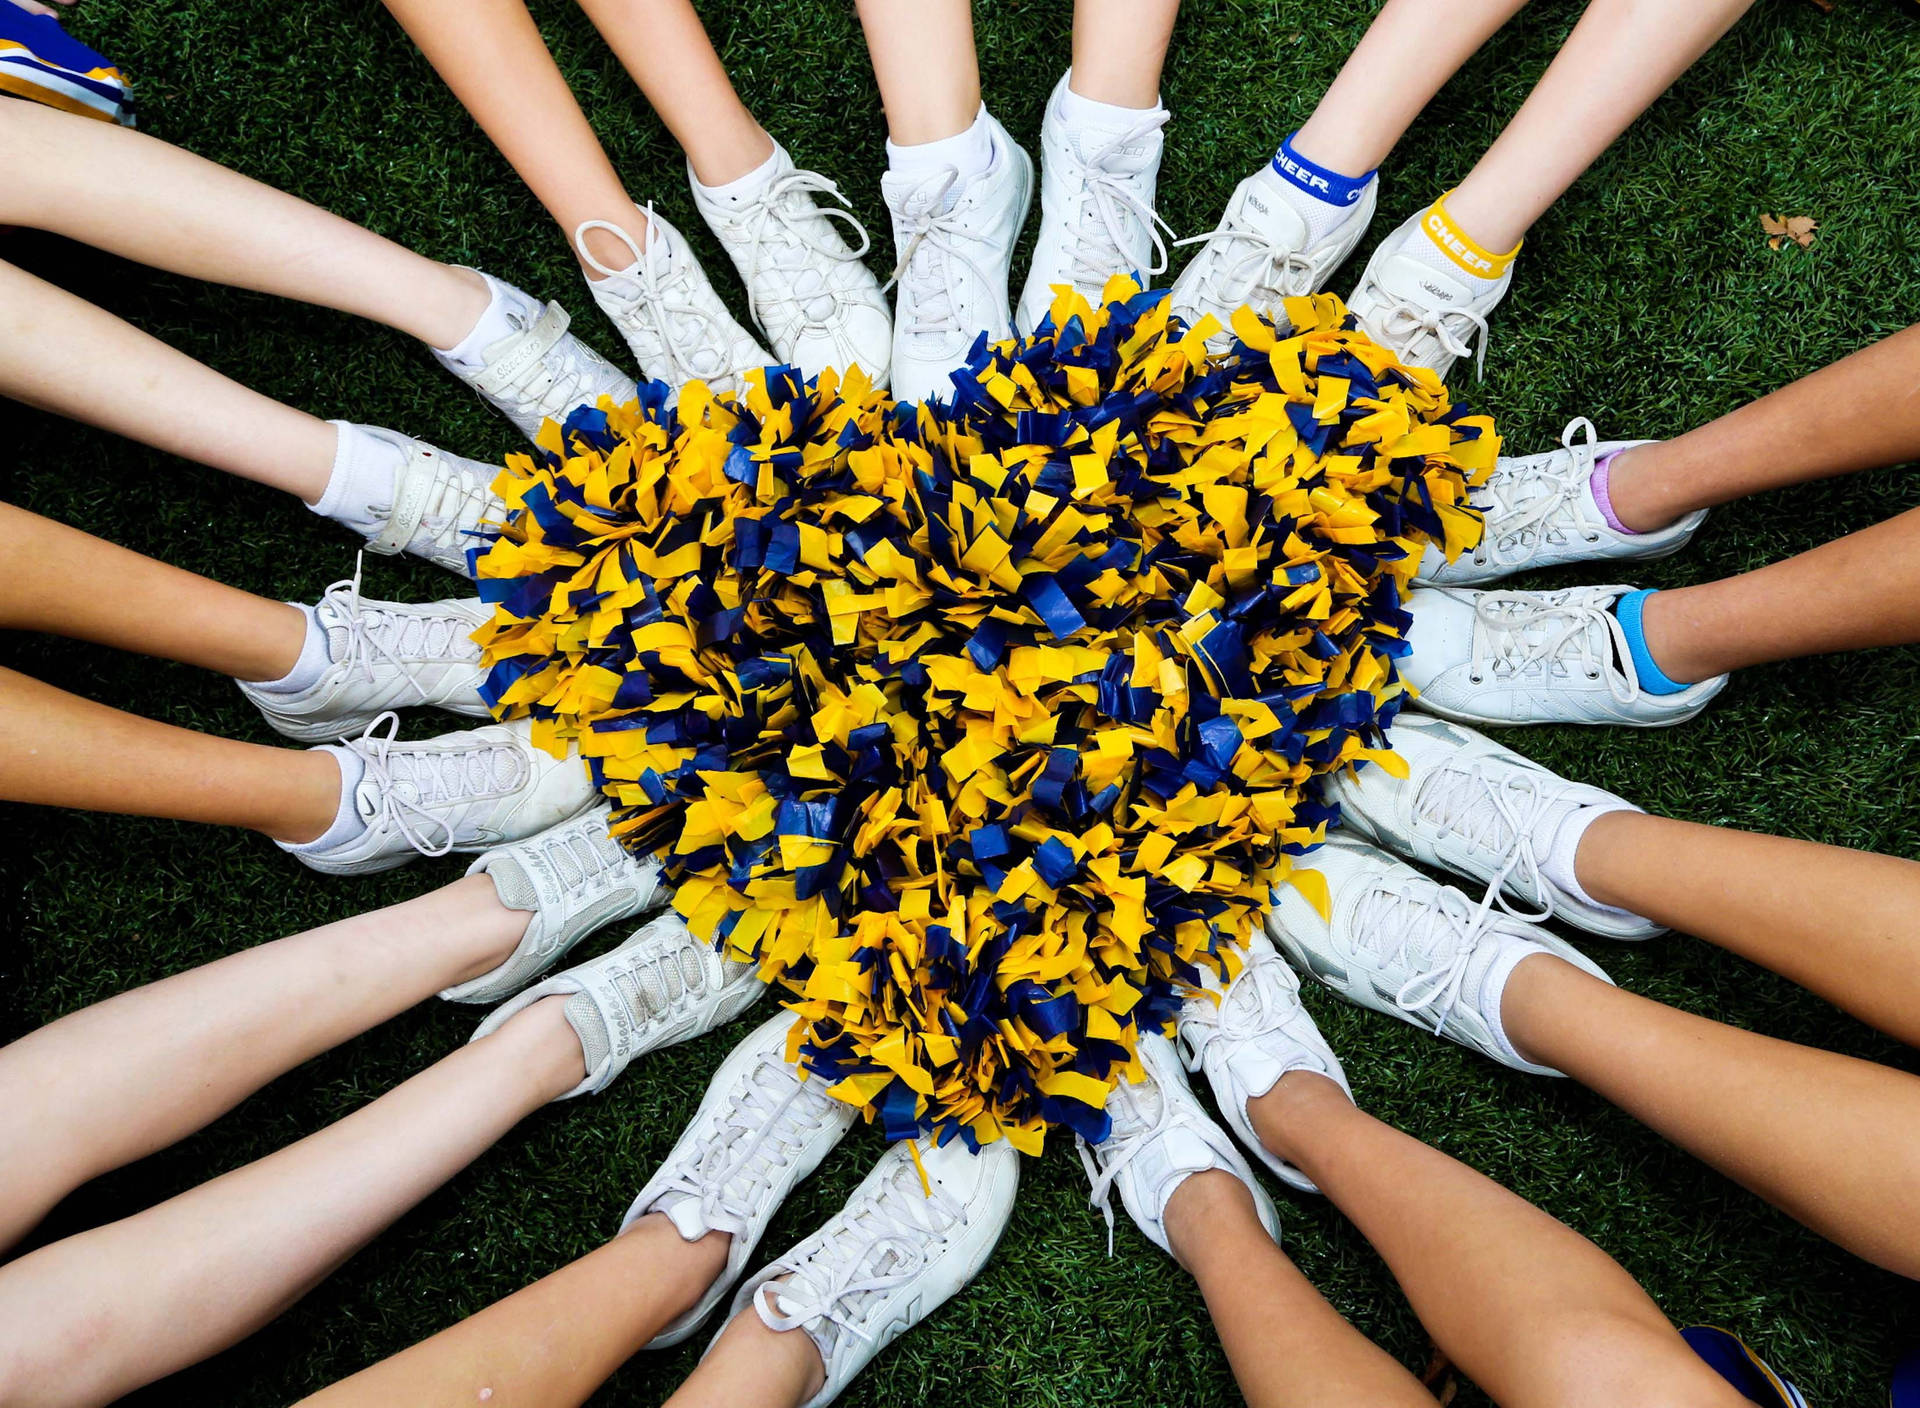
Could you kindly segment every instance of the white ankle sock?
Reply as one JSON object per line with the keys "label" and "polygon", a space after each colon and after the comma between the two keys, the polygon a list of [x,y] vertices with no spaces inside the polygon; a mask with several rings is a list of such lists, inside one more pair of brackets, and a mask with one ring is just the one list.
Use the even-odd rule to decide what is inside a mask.
{"label": "white ankle sock", "polygon": [[355,792],[365,773],[365,760],[351,749],[340,745],[322,745],[317,749],[333,756],[341,771],[342,779],[341,799],[334,819],[326,832],[314,840],[289,848],[295,852],[318,852],[333,848],[358,835],[364,830],[365,823],[359,816],[355,801]]}
{"label": "white ankle sock", "polygon": [[988,113],[983,102],[971,126],[956,135],[931,142],[901,146],[888,139],[886,149],[890,171],[906,173],[927,173],[940,168],[953,167],[959,172],[956,188],[993,167],[995,152]]}
{"label": "white ankle sock", "polygon": [[405,449],[371,432],[370,428],[343,421],[333,421],[338,437],[334,462],[329,481],[320,501],[310,506],[315,513],[331,518],[367,537],[380,531],[391,508],[398,470],[405,462]]}
{"label": "white ankle sock", "polygon": [[544,310],[544,305],[525,292],[479,270],[471,270],[487,282],[491,301],[472,329],[454,347],[436,350],[468,372],[480,371],[484,364],[483,356],[487,348],[536,322]]}
{"label": "white ankle sock", "polygon": [[274,693],[297,693],[310,688],[319,681],[333,660],[328,633],[321,624],[314,608],[302,603],[287,603],[302,613],[305,621],[305,636],[299,657],[287,674],[279,679],[255,683],[255,688]]}
{"label": "white ankle sock", "polygon": [[1138,123],[1144,115],[1159,112],[1161,107],[1158,97],[1148,108],[1135,108],[1102,102],[1084,97],[1072,89],[1070,69],[1067,86],[1061,90],[1057,111],[1061,120],[1068,125],[1120,131],[1124,131]]}
{"label": "white ankle sock", "polygon": [[1575,866],[1576,853],[1586,830],[1601,816],[1614,812],[1641,810],[1624,802],[1583,806],[1574,810],[1560,822],[1544,854],[1538,853],[1541,872],[1547,880],[1582,903],[1623,915],[1628,912],[1599,904],[1579,883]]}
{"label": "white ankle sock", "polygon": [[732,181],[710,187],[689,172],[689,178],[696,191],[707,200],[729,206],[745,203],[759,194],[785,166],[790,166],[791,162],[782,146],[775,140],[772,153],[757,167]]}

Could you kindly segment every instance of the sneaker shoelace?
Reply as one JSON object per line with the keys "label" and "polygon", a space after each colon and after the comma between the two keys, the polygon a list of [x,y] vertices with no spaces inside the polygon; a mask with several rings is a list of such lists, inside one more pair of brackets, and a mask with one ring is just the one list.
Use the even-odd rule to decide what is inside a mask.
{"label": "sneaker shoelace", "polygon": [[908,337],[944,337],[956,332],[978,332],[964,326],[964,274],[970,274],[980,286],[993,282],[981,265],[960,246],[969,233],[957,206],[948,209],[945,201],[959,179],[959,168],[948,166],[931,174],[903,200],[899,220],[906,238],[901,247],[898,262],[883,292],[899,283],[912,316],[898,325]]}
{"label": "sneaker shoelace", "polygon": [[1403,297],[1386,292],[1371,278],[1369,284],[1374,295],[1384,303],[1386,311],[1381,320],[1382,337],[1392,346],[1410,348],[1418,337],[1431,335],[1450,356],[1473,358],[1478,375],[1484,377],[1484,365],[1490,334],[1488,323],[1484,316],[1467,307],[1433,307],[1416,304]]}
{"label": "sneaker shoelace", "polygon": [[536,837],[532,844],[561,882],[568,897],[580,902],[590,901],[620,878],[630,860],[623,848],[607,834],[604,814],[593,813],[584,825]]}
{"label": "sneaker shoelace", "polygon": [[[1427,777],[1414,801],[1414,817],[1463,841],[1468,847],[1493,859],[1495,864],[1481,908],[1496,905],[1515,918],[1532,923],[1550,918],[1556,888],[1544,873],[1533,840],[1542,823],[1570,804],[1567,787],[1554,779],[1525,772],[1492,778],[1481,761],[1462,767],[1445,767]],[[1510,879],[1546,899],[1538,912],[1516,909],[1502,893]]]}
{"label": "sneaker shoelace", "polygon": [[1303,251],[1282,244],[1261,231],[1235,223],[1229,213],[1211,232],[1174,241],[1174,248],[1204,244],[1199,282],[1201,299],[1229,312],[1249,304],[1272,306],[1286,298],[1311,293],[1316,267]]}
{"label": "sneaker shoelace", "polygon": [[[1524,561],[1524,550],[1532,536],[1553,540],[1555,534],[1565,531],[1556,524],[1569,507],[1577,504],[1592,477],[1598,441],[1597,430],[1590,420],[1580,416],[1567,424],[1561,437],[1562,451],[1554,455],[1545,468],[1530,473],[1512,486],[1514,497],[1503,490],[1498,474],[1481,489],[1489,536],[1497,531],[1498,536],[1485,545],[1488,559],[1503,566]],[[1502,546],[1513,542],[1521,551],[1509,559]],[[1587,528],[1583,535],[1588,543],[1598,542],[1599,534]],[[1517,496],[1525,490],[1524,502]]]}
{"label": "sneaker shoelace", "polygon": [[[543,354],[503,387],[545,419],[562,420],[574,407],[592,403],[608,369],[606,363],[570,333],[563,332]],[[522,338],[532,334],[532,326],[516,313],[510,318]]]}
{"label": "sneaker shoelace", "polygon": [[[378,805],[366,824],[373,831],[397,830],[420,854],[434,858],[450,853],[458,839],[451,821],[442,813],[475,801],[509,794],[525,783],[529,765],[518,749],[506,743],[480,742],[452,745],[433,743],[417,745],[396,742],[399,714],[389,711],[376,716],[359,739],[344,739],[343,744],[361,757],[366,769],[362,785],[371,780]],[[436,829],[445,839],[429,839]]]}
{"label": "sneaker shoelace", "polygon": [[1490,673],[1503,679],[1539,673],[1550,686],[1556,670],[1574,671],[1590,682],[1605,681],[1616,702],[1629,706],[1641,696],[1640,684],[1616,663],[1632,657],[1623,628],[1611,610],[1613,592],[1572,589],[1557,600],[1544,600],[1536,595],[1512,592],[1483,592],[1475,604],[1476,621],[1469,667],[1469,681],[1482,684]]}
{"label": "sneaker shoelace", "polygon": [[1076,1135],[1076,1150],[1090,1184],[1090,1205],[1102,1211],[1108,1235],[1108,1257],[1114,1256],[1115,1216],[1111,1203],[1112,1187],[1122,1172],[1175,1121],[1175,1105],[1153,1080],[1130,1082],[1123,1080],[1110,1093],[1106,1109],[1111,1121],[1110,1134],[1100,1147],[1105,1157],[1099,1157],[1085,1139]]}
{"label": "sneaker shoelace", "polygon": [[425,540],[438,547],[463,550],[467,538],[478,531],[496,505],[488,483],[463,471],[454,458],[443,451],[425,452],[411,450],[396,473],[394,500],[399,503],[407,496],[401,481],[423,474],[431,475],[423,511],[409,542],[410,546]]}
{"label": "sneaker shoelace", "polygon": [[1354,934],[1359,943],[1390,966],[1405,965],[1412,972],[1393,997],[1396,1005],[1403,1013],[1430,1011],[1436,1016],[1435,1034],[1442,1034],[1463,993],[1464,983],[1479,941],[1489,928],[1498,891],[1492,887],[1477,905],[1452,887],[1440,887],[1431,895],[1411,882],[1377,886],[1362,897],[1354,912]]}
{"label": "sneaker shoelace", "polygon": [[1176,1040],[1187,1071],[1200,1072],[1205,1048],[1215,1040],[1234,1042],[1254,1039],[1284,1024],[1297,1004],[1297,995],[1275,965],[1283,961],[1265,954],[1250,958],[1222,993],[1218,1005],[1212,1009],[1210,1020],[1182,1021],[1177,1025]]}
{"label": "sneaker shoelace", "polygon": [[[1071,281],[1101,287],[1112,273],[1138,270],[1151,278],[1165,272],[1169,264],[1169,248],[1160,232],[1174,233],[1149,202],[1141,200],[1130,184],[1131,173],[1109,169],[1106,163],[1128,146],[1159,131],[1170,119],[1170,112],[1155,112],[1097,148],[1083,164],[1083,185],[1091,199],[1082,204],[1073,237]],[[1144,231],[1147,243],[1145,250],[1129,250],[1131,226]]]}
{"label": "sneaker shoelace", "polygon": [[861,1301],[914,1278],[927,1263],[929,1251],[945,1243],[956,1228],[966,1226],[970,1217],[964,1205],[938,1186],[923,1188],[913,1163],[901,1160],[868,1197],[844,1210],[821,1234],[822,1244],[793,1266],[788,1280],[764,1282],[755,1292],[756,1309],[770,1329],[807,1328],[830,1370],[841,1331],[871,1345],[876,1335],[862,1323]]}
{"label": "sneaker shoelace", "polygon": [[668,1183],[660,1196],[683,1195],[697,1199],[704,1226],[742,1236],[765,1209],[770,1188],[800,1154],[831,1103],[815,1081],[801,1081],[783,1059],[763,1057],[741,1086],[735,1088],[717,1114],[719,1136],[702,1146],[699,1156]]}
{"label": "sneaker shoelace", "polygon": [[[665,363],[664,368],[644,367],[645,374],[658,377],[663,369],[670,384],[677,385],[696,379],[711,380],[734,371],[727,363],[727,350],[733,340],[712,310],[699,306],[697,267],[690,254],[685,260],[676,260],[666,234],[655,226],[651,201],[644,208],[650,234],[644,249],[621,227],[601,220],[583,222],[575,231],[575,246],[582,259],[604,279],[595,292],[611,303],[659,348],[658,356],[647,360]],[[618,271],[600,262],[585,244],[586,233],[603,230],[623,244],[634,257],[634,264]]]}
{"label": "sneaker shoelace", "polygon": [[362,563],[357,557],[354,577],[330,584],[316,609],[327,629],[333,660],[373,684],[379,663],[391,664],[422,703],[429,699],[428,691],[407,671],[410,664],[448,659],[479,660],[481,651],[469,640],[470,623],[461,617],[389,612],[368,604],[361,595]]}
{"label": "sneaker shoelace", "polygon": [[[871,237],[836,184],[813,170],[794,170],[775,179],[751,202],[725,217],[733,238],[744,242],[749,318],[765,328],[768,313],[797,307],[805,324],[820,328],[840,319],[848,297],[811,266],[815,257],[837,263],[858,262],[871,248]],[[860,241],[858,249],[851,249],[832,223],[839,220]],[[826,195],[839,205],[821,205],[813,196]]]}
{"label": "sneaker shoelace", "polygon": [[610,976],[612,986],[627,1006],[639,1029],[676,1011],[689,997],[706,994],[711,976],[707,959],[711,951],[703,942],[683,930],[671,941],[650,943],[621,956]]}

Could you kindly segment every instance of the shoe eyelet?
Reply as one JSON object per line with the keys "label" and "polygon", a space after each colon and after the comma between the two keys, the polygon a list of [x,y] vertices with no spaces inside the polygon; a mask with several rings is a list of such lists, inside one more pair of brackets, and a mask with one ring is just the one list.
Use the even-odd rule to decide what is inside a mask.
{"label": "shoe eyelet", "polygon": [[1598,671],[1591,671],[1586,673],[1586,678],[1592,681],[1599,681],[1602,677]]}
{"label": "shoe eyelet", "polygon": [[1470,675],[1469,678],[1470,683],[1479,684],[1484,682],[1484,676],[1480,675]]}
{"label": "shoe eyelet", "polygon": [[1601,540],[1598,534],[1589,532],[1584,539],[1589,543],[1597,543]]}

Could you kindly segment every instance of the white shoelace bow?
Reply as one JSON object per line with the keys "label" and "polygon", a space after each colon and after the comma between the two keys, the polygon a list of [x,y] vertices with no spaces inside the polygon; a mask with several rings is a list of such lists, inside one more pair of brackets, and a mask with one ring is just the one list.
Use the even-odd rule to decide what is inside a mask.
{"label": "white shoelace bow", "polygon": [[[727,218],[744,233],[748,245],[746,283],[750,319],[765,327],[762,309],[803,308],[816,299],[829,299],[834,311],[827,318],[836,317],[846,301],[846,294],[821,277],[818,288],[802,290],[794,275],[804,273],[809,253],[840,263],[859,262],[871,248],[871,237],[836,184],[813,170],[794,170],[772,181],[752,202]],[[770,296],[760,293],[761,277],[770,272],[786,275],[784,289]],[[859,238],[859,248],[850,250],[830,224],[837,219]],[[816,193],[830,196],[839,206],[817,204],[812,198]],[[782,263],[782,252],[797,256],[797,262]],[[807,320],[819,326],[827,319]]]}
{"label": "white shoelace bow", "polygon": [[1416,306],[1401,298],[1386,294],[1375,281],[1371,281],[1376,292],[1387,304],[1382,330],[1386,340],[1397,346],[1407,346],[1420,334],[1432,335],[1451,356],[1474,358],[1477,374],[1484,376],[1484,364],[1490,333],[1486,318],[1469,308],[1433,308]]}
{"label": "white shoelace bow", "polygon": [[1214,1040],[1240,1041],[1257,1037],[1277,1027],[1283,1019],[1280,1009],[1282,994],[1291,997],[1287,983],[1272,966],[1279,960],[1265,955],[1249,959],[1222,993],[1211,1021],[1201,1022],[1181,1021],[1176,1028],[1176,1043],[1188,1072],[1200,1072],[1205,1048]]}
{"label": "white shoelace bow", "polygon": [[[806,1131],[818,1122],[818,1103],[823,1097],[795,1077],[783,1061],[762,1060],[748,1078],[746,1090],[736,1092],[717,1115],[722,1137],[704,1146],[694,1163],[669,1183],[661,1195],[680,1194],[696,1198],[699,1204],[704,1227],[742,1235],[764,1208],[767,1192],[780,1171],[804,1149]],[[762,1078],[770,1073],[776,1085]]]}
{"label": "white shoelace bow", "polygon": [[855,1302],[862,1296],[889,1289],[915,1276],[926,1262],[928,1246],[942,1243],[954,1227],[967,1224],[967,1210],[938,1186],[923,1191],[912,1164],[898,1165],[872,1198],[844,1211],[823,1233],[824,1245],[796,1267],[785,1283],[765,1282],[754,1292],[762,1321],[775,1330],[797,1329],[812,1321],[823,1320],[871,1344],[874,1335],[861,1325]]}
{"label": "white shoelace bow", "polygon": [[1288,297],[1311,293],[1315,275],[1314,263],[1301,251],[1290,248],[1255,230],[1235,224],[1225,215],[1213,231],[1173,241],[1176,248],[1220,240],[1218,247],[1210,247],[1200,256],[1207,260],[1199,279],[1203,299],[1230,311],[1249,303],[1275,304]]}
{"label": "white shoelace bow", "polygon": [[1396,1007],[1410,1014],[1431,1008],[1437,1015],[1436,1034],[1442,1034],[1462,995],[1465,978],[1479,940],[1488,927],[1500,892],[1495,884],[1477,905],[1452,887],[1439,887],[1431,899],[1414,893],[1412,884],[1378,887],[1365,895],[1353,914],[1356,938],[1392,965],[1405,963],[1415,970],[1395,994]]}
{"label": "white shoelace bow", "polygon": [[896,265],[883,292],[900,283],[908,294],[913,317],[901,329],[910,336],[941,336],[966,329],[962,321],[962,288],[955,265],[964,266],[981,286],[993,282],[981,265],[961,248],[958,241],[969,232],[957,208],[945,208],[945,199],[959,179],[959,168],[950,166],[932,172],[909,196],[902,206],[911,206],[918,195],[929,195],[925,210],[900,216],[902,227],[908,232]]}
{"label": "white shoelace bow", "polygon": [[[1102,284],[1113,272],[1138,270],[1150,278],[1165,272],[1169,265],[1169,249],[1160,232],[1172,237],[1173,231],[1150,204],[1141,200],[1129,186],[1127,174],[1108,170],[1104,162],[1130,144],[1155,133],[1170,120],[1171,114],[1162,110],[1148,116],[1099,147],[1086,162],[1085,186],[1092,198],[1090,205],[1082,207],[1079,225],[1074,234],[1072,280],[1077,284]],[[1141,269],[1141,262],[1128,247],[1128,217],[1145,232],[1149,245],[1151,267]]]}
{"label": "white shoelace bow", "polygon": [[[713,314],[694,303],[692,266],[673,267],[668,236],[655,228],[651,201],[644,208],[650,235],[644,250],[624,228],[598,219],[581,223],[575,230],[574,243],[582,259],[611,285],[605,289],[657,338],[666,364],[667,379],[674,386],[695,379],[709,379],[728,373],[726,346],[730,341],[717,326]],[[586,246],[585,235],[592,230],[604,231],[624,245],[635,259],[632,266],[618,271],[601,263]],[[647,375],[660,376],[660,369],[646,368]]]}
{"label": "white shoelace bow", "polygon": [[1528,593],[1483,592],[1475,604],[1476,622],[1468,678],[1477,685],[1489,672],[1509,678],[1539,668],[1549,677],[1556,664],[1576,668],[1587,680],[1605,680],[1616,702],[1631,705],[1642,693],[1637,680],[1628,676],[1615,662],[1632,658],[1623,628],[1610,609],[1612,597],[1602,595],[1547,603]]}
{"label": "white shoelace bow", "polygon": [[[367,605],[361,594],[363,554],[359,554],[353,578],[332,583],[324,593],[319,606],[328,610],[346,636],[346,645],[336,660],[371,684],[376,679],[376,666],[382,659],[395,666],[422,703],[430,695],[406,669],[411,662],[450,657],[454,644],[466,637],[471,623],[457,616],[427,617],[394,614]],[[478,660],[480,651],[476,645],[461,657]]]}
{"label": "white shoelace bow", "polygon": [[[344,739],[343,744],[361,757],[378,799],[377,809],[366,821],[371,830],[396,829],[422,856],[435,857],[449,855],[458,839],[451,823],[435,810],[512,790],[524,778],[526,763],[516,749],[504,744],[486,743],[457,746],[446,750],[418,750],[397,741],[399,714],[388,710],[370,722],[360,739]],[[446,839],[429,841],[428,835],[436,827]]]}
{"label": "white shoelace bow", "polygon": [[[1524,485],[1539,489],[1524,507],[1518,508],[1503,494],[1497,474],[1480,492],[1486,497],[1485,510],[1490,531],[1497,522],[1499,538],[1488,544],[1488,558],[1501,566],[1508,562],[1501,545],[1514,542],[1524,548],[1528,534],[1548,534],[1553,519],[1586,492],[1594,467],[1598,437],[1594,424],[1583,416],[1568,422],[1561,437],[1564,459],[1528,477]],[[1598,534],[1589,530],[1585,536],[1588,542],[1598,541]]]}
{"label": "white shoelace bow", "polygon": [[1484,912],[1496,904],[1512,917],[1531,923],[1549,919],[1553,907],[1549,899],[1538,912],[1514,908],[1502,891],[1513,876],[1535,893],[1551,897],[1556,889],[1544,874],[1532,840],[1536,830],[1548,813],[1564,803],[1565,788],[1555,786],[1553,779],[1525,775],[1494,780],[1478,762],[1463,768],[1447,768],[1433,774],[1414,801],[1416,815],[1466,842],[1471,848],[1496,856],[1500,860],[1480,907]]}
{"label": "white shoelace bow", "polygon": [[1147,1114],[1145,1084],[1121,1081],[1109,1096],[1107,1111],[1114,1125],[1103,1147],[1110,1152],[1103,1166],[1085,1139],[1076,1135],[1076,1150],[1090,1184],[1090,1205],[1100,1210],[1106,1223],[1109,1258],[1114,1255],[1115,1217],[1111,1203],[1111,1189],[1118,1177],[1174,1120],[1174,1106],[1162,1090],[1153,1090],[1159,1106],[1157,1114]]}

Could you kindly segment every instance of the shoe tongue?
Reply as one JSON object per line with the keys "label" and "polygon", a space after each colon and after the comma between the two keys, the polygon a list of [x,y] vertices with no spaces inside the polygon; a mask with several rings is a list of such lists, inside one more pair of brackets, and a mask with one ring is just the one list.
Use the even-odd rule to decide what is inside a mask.
{"label": "shoe tongue", "polygon": [[690,1194],[681,1193],[668,1195],[650,1211],[665,1215],[685,1241],[690,1243],[698,1241],[714,1230],[706,1222],[700,1199]]}
{"label": "shoe tongue", "polygon": [[1471,295],[1464,283],[1424,261],[1402,254],[1385,260],[1379,282],[1394,296],[1405,299],[1416,306],[1430,306],[1444,309],[1468,306]]}
{"label": "shoe tongue", "polygon": [[1092,166],[1115,175],[1136,175],[1153,167],[1160,153],[1162,143],[1158,132],[1142,134],[1118,146],[1112,145],[1127,133],[1128,129],[1086,125],[1069,129],[1067,145],[1083,165]]}

